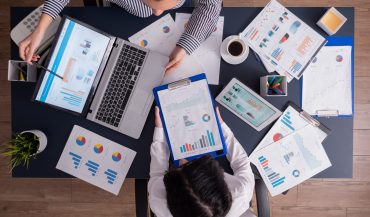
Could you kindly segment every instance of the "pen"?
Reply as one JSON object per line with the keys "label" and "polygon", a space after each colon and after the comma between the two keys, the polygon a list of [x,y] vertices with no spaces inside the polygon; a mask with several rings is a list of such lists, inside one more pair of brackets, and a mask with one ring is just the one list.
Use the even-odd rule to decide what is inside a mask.
{"label": "pen", "polygon": [[31,62],[34,64],[39,68],[41,68],[45,70],[54,75],[63,80],[64,78],[63,77],[48,69],[40,64],[36,62]]}

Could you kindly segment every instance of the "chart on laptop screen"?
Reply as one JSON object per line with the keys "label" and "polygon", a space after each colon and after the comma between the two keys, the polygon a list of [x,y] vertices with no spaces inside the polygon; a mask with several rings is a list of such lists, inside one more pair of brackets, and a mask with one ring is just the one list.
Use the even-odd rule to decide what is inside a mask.
{"label": "chart on laptop screen", "polygon": [[162,112],[165,118],[165,123],[169,139],[171,144],[174,160],[176,160],[211,152],[219,150],[223,148],[221,139],[211,99],[209,93],[207,82],[204,80],[199,80],[201,81],[192,82],[189,87],[183,87],[173,90],[167,90],[159,91],[158,94],[161,104]]}
{"label": "chart on laptop screen", "polygon": [[75,112],[81,113],[83,109],[88,96],[104,55],[109,43],[110,38],[68,19],[66,19],[47,68],[59,75],[64,79],[61,79],[48,72],[45,74],[36,97],[36,100],[69,110]]}

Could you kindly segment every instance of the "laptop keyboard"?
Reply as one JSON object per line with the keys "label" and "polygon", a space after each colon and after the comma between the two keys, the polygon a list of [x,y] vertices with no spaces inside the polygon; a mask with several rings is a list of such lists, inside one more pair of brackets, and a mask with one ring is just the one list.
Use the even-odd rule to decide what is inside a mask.
{"label": "laptop keyboard", "polygon": [[122,49],[111,77],[97,113],[96,118],[98,120],[116,127],[118,127],[121,120],[129,99],[134,87],[145,58],[146,52],[125,44]]}

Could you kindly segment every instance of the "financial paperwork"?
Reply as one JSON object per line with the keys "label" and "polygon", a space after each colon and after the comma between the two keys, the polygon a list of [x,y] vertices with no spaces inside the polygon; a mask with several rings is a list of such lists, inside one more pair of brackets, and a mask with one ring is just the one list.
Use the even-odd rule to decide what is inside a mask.
{"label": "financial paperwork", "polygon": [[352,46],[324,46],[305,71],[302,86],[302,108],[310,114],[315,116],[321,113],[335,113],[335,116],[342,115],[353,115],[352,106],[352,65],[351,54]]}
{"label": "financial paperwork", "polygon": [[195,80],[188,84],[174,88],[163,89],[157,92],[158,96],[158,100],[163,117],[165,129],[167,133],[171,151],[174,161],[181,159],[192,157],[202,154],[223,150],[223,141],[215,114],[212,99],[210,95],[209,88],[206,79],[202,79],[200,80]]}
{"label": "financial paperwork", "polygon": [[276,65],[282,68],[279,73],[287,72],[298,80],[307,66],[315,55],[326,42],[326,40],[296,16],[275,0],[271,0],[265,7],[247,27],[242,33],[242,35],[246,40],[251,48],[261,56],[267,60],[271,61]]}
{"label": "financial paperwork", "polygon": [[270,130],[260,142],[252,153],[251,156],[255,154],[255,152],[291,134],[297,130],[301,129],[311,124],[301,117],[299,111],[298,111],[291,106],[288,106],[287,108]]}
{"label": "financial paperwork", "polygon": [[[178,29],[173,19],[169,13],[153,23],[129,38],[129,41],[140,46],[159,53],[166,56],[170,56],[173,50],[176,46],[176,44],[180,37],[181,33]],[[168,83],[176,81],[181,79],[187,77],[198,74],[204,72],[203,67],[196,61],[194,57],[186,55],[181,65],[174,71],[170,73],[166,73],[163,83]]]}
{"label": "financial paperwork", "polygon": [[[207,76],[207,79],[210,84],[218,84],[219,82],[220,67],[221,59],[220,49],[222,42],[224,22],[224,18],[222,15],[218,20],[216,28],[214,30],[210,35],[191,56],[195,58],[198,63],[202,66]],[[180,32],[183,33],[188,24],[191,14],[181,13],[176,13],[175,22]]]}
{"label": "financial paperwork", "polygon": [[275,196],[297,185],[307,179],[331,166],[331,164],[321,143],[326,136],[325,132],[318,131],[316,126],[309,125],[301,129],[296,131],[288,136],[281,139],[257,151],[251,158],[252,163],[256,166],[272,196]]}
{"label": "financial paperwork", "polygon": [[112,193],[118,195],[127,173],[134,159],[136,152],[123,146],[98,135],[79,126],[75,125],[72,131],[65,147],[56,167],[58,169]]}

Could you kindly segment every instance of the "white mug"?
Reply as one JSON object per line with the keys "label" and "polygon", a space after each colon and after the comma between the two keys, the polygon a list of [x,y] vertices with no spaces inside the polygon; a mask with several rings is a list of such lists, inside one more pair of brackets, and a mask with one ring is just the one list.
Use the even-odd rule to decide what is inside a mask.
{"label": "white mug", "polygon": [[[247,51],[249,51],[248,47],[246,43],[239,34],[237,37],[231,39],[228,43],[226,47],[227,53],[232,56],[235,57],[239,57],[244,56]],[[240,54],[234,54],[236,53],[232,54],[229,50],[230,45],[234,42],[238,42],[242,47],[242,51],[238,53]]]}

